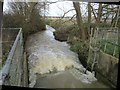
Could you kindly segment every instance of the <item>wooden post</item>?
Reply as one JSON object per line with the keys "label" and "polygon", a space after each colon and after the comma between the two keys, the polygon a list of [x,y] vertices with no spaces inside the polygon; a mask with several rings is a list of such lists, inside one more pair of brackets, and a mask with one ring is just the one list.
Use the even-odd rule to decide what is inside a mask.
{"label": "wooden post", "polygon": [[93,72],[94,66],[96,63],[97,52],[99,49],[98,48],[100,47],[97,47],[97,43],[98,39],[97,41],[98,35],[98,28],[96,28],[95,33],[94,40],[95,38],[95,44],[94,42],[95,47],[92,49],[94,50],[93,61],[91,67],[91,72]]}
{"label": "wooden post", "polygon": [[116,46],[118,41],[116,39],[116,44],[115,42],[116,45],[114,47],[113,56],[115,56],[116,51],[116,47],[118,46]]}
{"label": "wooden post", "polygon": [[[115,45],[114,49],[113,54],[114,57],[116,52],[116,47],[120,48],[119,47],[119,46],[115,46],[118,45],[120,44],[118,42],[119,38],[118,36],[117,39],[115,43],[116,45]],[[117,32],[117,36],[119,34],[118,29],[119,28],[115,28],[115,29]],[[116,33],[116,32],[115,32],[115,33]]]}
{"label": "wooden post", "polygon": [[[105,41],[104,52],[106,51],[107,43],[106,41]],[[107,34],[105,40],[107,40],[108,38],[108,32],[105,34]]]}
{"label": "wooden post", "polygon": [[86,69],[85,70],[85,74],[87,71],[89,62],[90,62],[91,57],[90,53],[91,51],[91,49],[92,45],[91,47],[93,36],[92,38],[93,32],[92,30],[94,29],[91,29],[90,37],[89,46],[88,56]]}

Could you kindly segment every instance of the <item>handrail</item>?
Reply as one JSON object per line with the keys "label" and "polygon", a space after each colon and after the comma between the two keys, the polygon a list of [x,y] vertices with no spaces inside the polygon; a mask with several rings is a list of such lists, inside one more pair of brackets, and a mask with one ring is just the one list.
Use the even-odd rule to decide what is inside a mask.
{"label": "handrail", "polygon": [[[18,41],[20,37],[20,35],[22,32],[22,28],[17,28],[15,29],[20,29],[18,34],[17,35],[17,36],[11,49],[8,56],[6,61],[4,65],[0,71],[0,85],[2,85],[2,83],[3,83],[5,78],[8,74],[9,72],[10,66],[12,59],[13,56],[17,45]],[[3,27],[3,29],[4,29],[4,28]],[[12,29],[12,28],[11,27],[11,29]],[[13,27],[13,29],[14,29],[14,28]]]}
{"label": "handrail", "polygon": [[21,28],[1,28],[4,29],[23,29]]}

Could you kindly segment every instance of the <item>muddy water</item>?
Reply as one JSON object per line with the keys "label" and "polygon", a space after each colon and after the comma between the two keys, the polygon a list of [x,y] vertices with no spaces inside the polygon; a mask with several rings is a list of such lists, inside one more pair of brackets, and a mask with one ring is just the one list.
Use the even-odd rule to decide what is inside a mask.
{"label": "muddy water", "polygon": [[99,83],[92,73],[88,71],[86,72],[88,73],[84,74],[85,69],[79,61],[77,54],[69,50],[69,45],[64,42],[60,42],[55,40],[53,34],[54,29],[49,26],[46,26],[46,31],[43,31],[30,36],[31,37],[28,37],[26,44],[26,49],[28,54],[29,68],[29,78],[30,84],[29,82],[29,87],[34,87],[38,88],[42,87],[49,88],[106,88],[108,87],[104,85],[100,83]]}

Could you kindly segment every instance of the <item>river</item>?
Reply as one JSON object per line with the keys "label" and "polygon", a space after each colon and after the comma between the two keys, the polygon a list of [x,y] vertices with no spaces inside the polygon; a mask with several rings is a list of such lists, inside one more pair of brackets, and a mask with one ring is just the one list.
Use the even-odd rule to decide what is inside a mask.
{"label": "river", "polygon": [[46,30],[34,34],[28,37],[27,41],[26,42],[26,49],[28,57],[29,69],[29,78],[30,84],[29,82],[29,87],[42,88],[40,87],[49,88],[107,88],[109,87],[105,85],[99,82],[98,82],[93,73],[92,73],[88,71],[87,72],[86,74],[84,73],[85,69],[80,62],[76,53],[70,51],[69,46],[68,44],[64,42],[60,42],[54,39],[53,32],[56,30],[46,24]]}

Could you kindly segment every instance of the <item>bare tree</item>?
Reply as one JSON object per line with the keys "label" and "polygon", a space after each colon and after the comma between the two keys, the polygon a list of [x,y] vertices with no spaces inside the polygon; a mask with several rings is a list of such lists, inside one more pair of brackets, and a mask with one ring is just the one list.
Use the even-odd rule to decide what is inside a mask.
{"label": "bare tree", "polygon": [[[9,2],[9,8],[10,10],[8,11],[11,11],[5,14],[3,20],[4,18],[4,25],[3,23],[4,27],[8,28],[6,27],[16,28],[14,27],[19,27],[23,28],[23,35],[25,38],[30,34],[40,30],[44,30],[45,29],[45,25],[44,20],[41,15],[41,11],[42,13],[41,9],[43,8],[42,3],[36,2]],[[14,21],[12,24],[11,21]]]}
{"label": "bare tree", "polygon": [[91,4],[92,3],[88,2],[88,29],[90,32],[91,22],[91,6],[90,8]]}
{"label": "bare tree", "polygon": [[98,24],[96,26],[98,27],[99,26],[102,15],[102,8],[103,10],[102,5],[100,2],[99,5],[98,11],[96,24]]}
{"label": "bare tree", "polygon": [[82,17],[81,13],[80,4],[79,2],[73,2],[73,5],[75,9],[76,13],[76,18],[78,26],[80,30],[80,35],[82,40],[84,41],[86,39],[85,30],[83,23]]}

